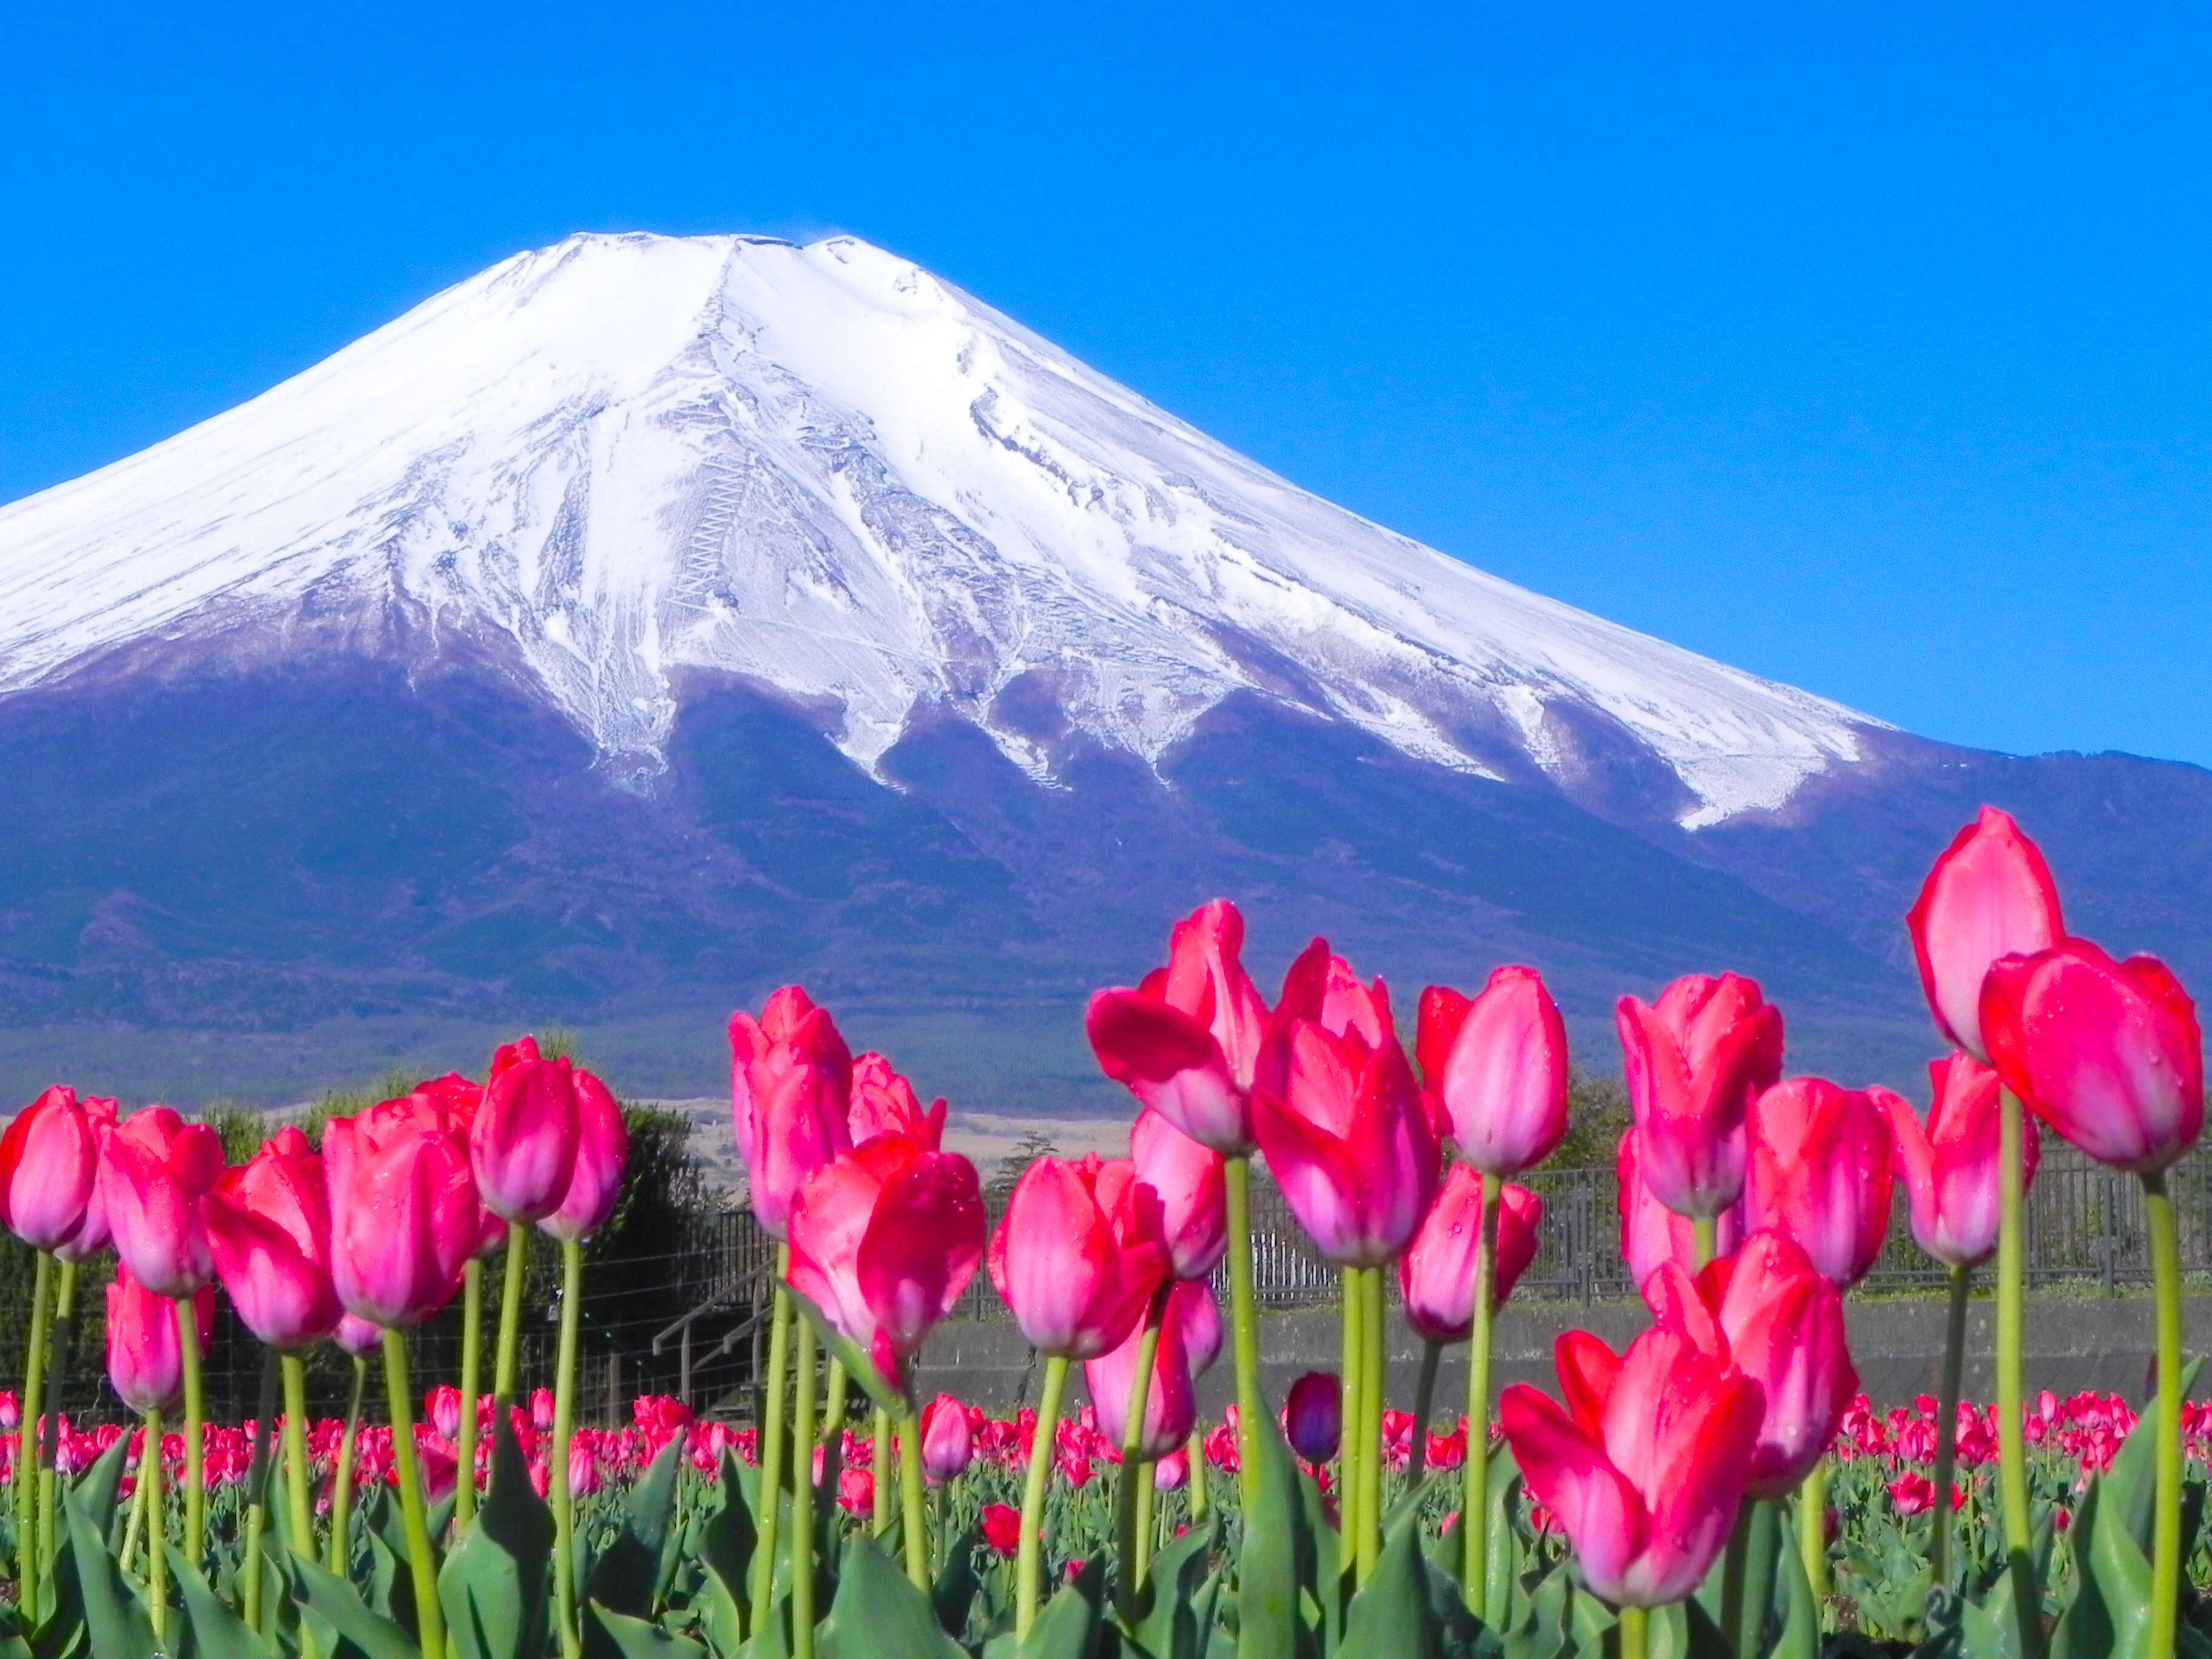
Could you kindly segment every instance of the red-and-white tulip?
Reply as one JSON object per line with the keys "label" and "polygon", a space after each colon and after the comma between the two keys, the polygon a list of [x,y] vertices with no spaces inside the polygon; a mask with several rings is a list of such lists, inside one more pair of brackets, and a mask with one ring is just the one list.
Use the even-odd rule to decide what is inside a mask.
{"label": "red-and-white tulip", "polygon": [[[1482,1216],[1482,1175],[1467,1164],[1454,1164],[1421,1228],[1397,1265],[1401,1298],[1407,1321],[1424,1339],[1449,1344],[1470,1340],[1474,1314],[1474,1273]],[[1502,1307],[1519,1278],[1534,1257],[1543,1205],[1540,1196],[1516,1184],[1501,1186],[1492,1306]]]}
{"label": "red-and-white tulip", "polygon": [[[1623,1133],[1616,1155],[1616,1200],[1620,1221],[1622,1250],[1633,1282],[1640,1288],[1663,1261],[1672,1261],[1692,1271],[1698,1266],[1695,1228],[1691,1218],[1662,1204],[1643,1181],[1638,1151],[1639,1131],[1632,1126]],[[1747,1232],[1744,1200],[1740,1200],[1716,1218],[1715,1252],[1723,1255],[1735,1252]]]}
{"label": "red-and-white tulip", "polygon": [[1412,1240],[1425,1215],[1438,1178],[1438,1147],[1413,1073],[1394,1030],[1386,987],[1380,979],[1367,987],[1317,938],[1291,967],[1255,1073],[1253,1120],[1261,1150],[1287,1205],[1324,1255],[1341,1265],[1364,1268],[1390,1261]]}
{"label": "red-and-white tulip", "polygon": [[1886,1240],[1892,1206],[1893,1168],[1890,1109],[1905,1103],[1880,1085],[1853,1091],[1817,1077],[1787,1079],[1765,1091],[1753,1105],[1749,1120],[1750,1172],[1747,1194],[1750,1228],[1778,1231],[1795,1240],[1819,1272],[1841,1287],[1855,1284],[1872,1267]]}
{"label": "red-and-white tulip", "polygon": [[1119,1346],[1145,1311],[1153,1291],[1168,1275],[1170,1266],[1157,1195],[1139,1181],[1131,1162],[1086,1157],[1078,1163],[1049,1157],[1035,1161],[1017,1183],[1000,1225],[990,1239],[987,1257],[991,1279],[1030,1346],[1048,1356],[1085,1361]]}
{"label": "red-and-white tulip", "polygon": [[1219,1263],[1226,1251],[1226,1200],[1223,1156],[1184,1134],[1163,1115],[1147,1107],[1139,1113],[1130,1133],[1131,1158],[1139,1180],[1158,1194],[1174,1276],[1180,1279],[1202,1279]]}
{"label": "red-and-white tulip", "polygon": [[296,1127],[285,1126],[246,1164],[228,1170],[201,1202],[201,1213],[217,1273],[240,1317],[262,1342],[281,1350],[299,1350],[332,1334],[343,1313],[331,1275],[330,1206],[322,1160]]}
{"label": "red-and-white tulip", "polygon": [[[1972,1267],[1988,1259],[1996,1249],[1999,1223],[2000,1085],[1996,1073],[1958,1048],[1930,1065],[1932,1101],[1925,1124],[1907,1102],[1891,1095],[1887,1101],[1899,1168],[1906,1188],[1911,1224],[1917,1241],[1928,1255],[1952,1267]],[[2039,1155],[2039,1137],[2033,1115],[2023,1119],[2023,1189],[2032,1183]]]}
{"label": "red-and-white tulip", "polygon": [[1432,1117],[1438,1132],[1451,1135],[1461,1159],[1486,1173],[1507,1177],[1539,1164],[1557,1147],[1567,1127],[1569,1066],[1564,1021],[1536,970],[1520,965],[1494,969],[1482,991],[1471,1000],[1449,987],[1429,986],[1420,996],[1416,1046]]}
{"label": "red-and-white tulip", "polygon": [[[118,1395],[137,1413],[173,1410],[182,1397],[184,1378],[177,1303],[147,1288],[120,1264],[116,1278],[106,1285],[106,1358],[109,1378]],[[191,1294],[201,1354],[204,1358],[211,1334],[214,1302],[212,1285],[204,1285]]]}
{"label": "red-and-white tulip", "polygon": [[[1188,1305],[1170,1296],[1164,1308],[1140,1431],[1139,1457],[1157,1461],[1185,1442],[1196,1416],[1196,1400],[1182,1314]],[[1144,1322],[1141,1318],[1117,1347],[1085,1362],[1085,1380],[1097,1413],[1099,1434],[1106,1445],[1118,1449],[1124,1445],[1129,1401],[1143,1337]]]}
{"label": "red-and-white tulip", "polygon": [[896,1071],[883,1054],[871,1051],[853,1060],[848,1113],[849,1139],[856,1147],[881,1134],[898,1134],[927,1151],[939,1150],[948,1112],[947,1102],[940,1097],[925,1112],[909,1080]]}
{"label": "red-and-white tulip", "polygon": [[157,1295],[181,1298],[213,1280],[214,1267],[198,1204],[225,1169],[220,1139],[213,1127],[202,1123],[187,1124],[169,1107],[155,1105],[135,1112],[106,1137],[101,1171],[102,1197],[117,1255],[142,1285]]}
{"label": "red-and-white tulip", "polygon": [[2008,814],[1984,805],[1976,823],[1962,829],[1935,863],[1907,919],[1924,992],[1936,1024],[1947,1039],[1986,1064],[1990,1060],[1983,1033],[1981,1006],[1984,981],[1993,963],[2008,955],[2033,953],[2055,945],[2064,934],[2056,885],[2039,850]]}
{"label": "red-and-white tulip", "polygon": [[1227,1157],[1249,1153],[1255,1145],[1250,1103],[1255,1071],[1269,1020],[1267,1007],[1240,961],[1244,922],[1234,905],[1217,898],[1175,925],[1169,966],[1146,975],[1139,988],[1114,988],[1094,994],[1086,1012],[1086,1032],[1103,1070],[1193,1139]]}
{"label": "red-and-white tulip", "polygon": [[1702,1582],[1729,1537],[1746,1489],[1761,1426],[1762,1397],[1759,1384],[1677,1332],[1656,1328],[1640,1335],[1620,1358],[1589,1333],[1571,1330],[1559,1340],[1555,1351],[1565,1407],[1525,1382],[1506,1388],[1500,1401],[1500,1420],[1527,1486],[1571,1540],[1583,1578],[1595,1593],[1614,1604],[1650,1607],[1680,1600]]}
{"label": "red-and-white tulip", "polygon": [[2165,964],[2147,954],[2117,961],[2088,940],[2069,939],[2033,955],[2004,957],[1993,965],[1984,987],[1979,1017],[1990,1060],[2002,1082],[2050,1127],[2099,1162],[2142,1175],[2164,1170],[2194,1146],[2203,1123],[2203,1078],[2200,1030],[2192,1000]]}
{"label": "red-and-white tulip", "polygon": [[352,1118],[332,1118],[325,1130],[324,1160],[332,1217],[332,1277],[340,1301],[349,1312],[379,1328],[405,1328],[420,1322],[446,1306],[459,1286],[462,1272],[480,1243],[481,1209],[467,1147],[410,1097],[377,1104]]}
{"label": "red-and-white tulip", "polygon": [[67,1261],[82,1261],[110,1242],[100,1177],[103,1146],[116,1125],[116,1101],[100,1098],[79,1099],[67,1085],[52,1085],[13,1119],[0,1139],[0,1223],[35,1249],[49,1252]]}
{"label": "red-and-white tulip", "polygon": [[1741,1197],[1747,1158],[1742,1124],[1752,1101],[1780,1077],[1784,1037],[1780,1011],[1764,1002],[1756,982],[1733,974],[1678,978],[1649,1006],[1632,996],[1620,998],[1616,1012],[1632,1110],[1641,1135],[1641,1170],[1648,1188],[1668,1208],[1694,1218],[1717,1217]]}
{"label": "red-and-white tulip", "polygon": [[752,1208],[763,1228],[777,1239],[786,1237],[790,1212],[808,1177],[853,1144],[848,1121],[853,1067],[849,1052],[827,1011],[816,1005],[802,987],[787,986],[769,995],[758,1020],[740,1009],[728,1023],[732,1057],[732,1114],[738,1148],[748,1174]]}
{"label": "red-and-white tulip", "polygon": [[922,1474],[930,1485],[939,1485],[958,1477],[967,1469],[974,1456],[974,1431],[966,1407],[951,1395],[941,1393],[922,1408],[920,1420]]}

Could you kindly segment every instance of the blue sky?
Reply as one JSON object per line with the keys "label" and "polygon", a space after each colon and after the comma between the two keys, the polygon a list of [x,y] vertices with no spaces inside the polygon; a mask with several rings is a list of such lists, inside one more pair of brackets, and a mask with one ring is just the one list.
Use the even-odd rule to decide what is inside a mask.
{"label": "blue sky", "polygon": [[2212,404],[2207,15],[2154,8],[1128,5],[462,5],[15,7],[0,58],[0,500],[112,460],[258,391],[496,258],[582,228],[859,233],[921,261],[1304,485],[1511,579],[1936,738],[2019,750],[2116,748],[2211,763]]}

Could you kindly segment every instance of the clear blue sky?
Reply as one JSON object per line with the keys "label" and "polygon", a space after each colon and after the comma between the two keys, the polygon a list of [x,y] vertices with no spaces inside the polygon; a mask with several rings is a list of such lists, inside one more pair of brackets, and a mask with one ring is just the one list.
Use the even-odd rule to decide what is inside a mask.
{"label": "clear blue sky", "polygon": [[16,6],[0,44],[0,500],[108,462],[255,392],[493,259],[581,228],[858,233],[922,262],[1300,483],[1511,579],[1940,738],[2013,750],[2122,748],[2212,763],[2208,252],[2212,252],[2212,30],[2203,12],[2138,7],[1214,5],[469,4]]}

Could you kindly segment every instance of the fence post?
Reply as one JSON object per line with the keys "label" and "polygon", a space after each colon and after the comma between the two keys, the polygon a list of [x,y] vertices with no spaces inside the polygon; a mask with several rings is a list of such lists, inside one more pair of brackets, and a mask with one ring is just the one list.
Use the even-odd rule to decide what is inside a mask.
{"label": "fence post", "polygon": [[692,1322],[687,1319],[681,1328],[679,1356],[679,1397],[687,1410],[691,1407],[692,1339]]}

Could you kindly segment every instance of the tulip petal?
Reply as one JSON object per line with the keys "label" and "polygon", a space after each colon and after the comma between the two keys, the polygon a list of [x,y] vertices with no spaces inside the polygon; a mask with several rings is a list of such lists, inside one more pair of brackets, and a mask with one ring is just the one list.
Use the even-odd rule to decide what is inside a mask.
{"label": "tulip petal", "polygon": [[1644,1503],[1633,1486],[1614,1468],[1575,1417],[1530,1384],[1516,1383],[1503,1390],[1498,1417],[1528,1489],[1554,1514],[1575,1546],[1577,1559],[1587,1583],[1597,1595],[1614,1601],[1624,1600],[1630,1571],[1645,1550],[1650,1527]]}

